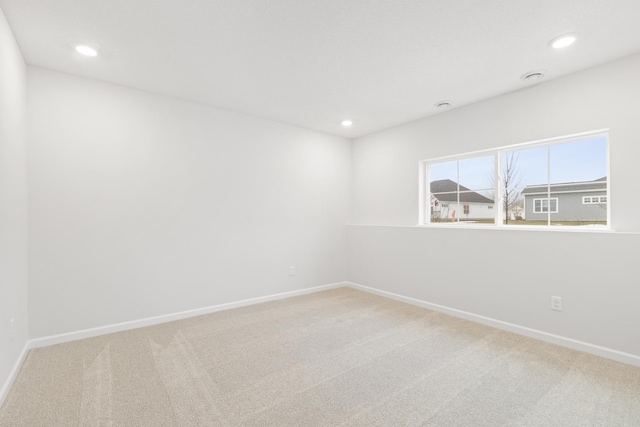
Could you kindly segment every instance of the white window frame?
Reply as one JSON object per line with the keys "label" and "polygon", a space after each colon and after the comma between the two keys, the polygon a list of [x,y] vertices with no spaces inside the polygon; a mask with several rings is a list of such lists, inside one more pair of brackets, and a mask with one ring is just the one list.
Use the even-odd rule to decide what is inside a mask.
{"label": "white window frame", "polygon": [[[537,198],[533,199],[533,213],[558,213],[559,207],[558,197],[552,197],[550,198]],[[556,209],[554,210],[550,210],[551,201],[551,200],[555,200],[556,205]],[[542,210],[544,208],[543,203],[545,201],[549,201],[548,204],[548,208],[549,210],[547,211]],[[540,206],[541,210],[537,212],[536,207],[536,201],[541,201]]]}
{"label": "white window frame", "polygon": [[[496,185],[494,196],[495,216],[494,224],[470,225],[463,222],[455,221],[457,227],[480,228],[511,228],[542,229],[584,231],[611,230],[611,206],[609,202],[611,193],[610,152],[609,128],[556,137],[465,153],[465,154],[446,156],[419,161],[419,199],[418,226],[450,227],[452,226],[431,222],[430,207],[430,190],[429,167],[435,164],[495,155],[495,174],[494,181]],[[507,152],[537,147],[541,147],[581,141],[586,139],[603,137],[606,142],[606,188],[607,212],[606,225],[597,228],[569,226],[551,226],[551,212],[547,214],[548,221],[547,225],[523,225],[503,224],[504,211],[501,173],[502,169],[502,155]],[[551,190],[550,177],[551,171],[549,166],[549,174],[546,194],[547,198],[551,198]],[[558,202],[556,202],[556,213],[559,208]],[[548,162],[552,161],[549,154]]]}

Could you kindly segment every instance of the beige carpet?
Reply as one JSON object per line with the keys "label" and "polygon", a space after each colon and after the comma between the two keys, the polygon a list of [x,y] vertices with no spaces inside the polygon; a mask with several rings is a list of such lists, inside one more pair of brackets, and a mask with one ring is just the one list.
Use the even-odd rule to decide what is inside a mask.
{"label": "beige carpet", "polygon": [[640,369],[347,288],[338,289],[226,311],[175,322],[30,351],[0,414],[0,426],[317,426],[640,426]]}

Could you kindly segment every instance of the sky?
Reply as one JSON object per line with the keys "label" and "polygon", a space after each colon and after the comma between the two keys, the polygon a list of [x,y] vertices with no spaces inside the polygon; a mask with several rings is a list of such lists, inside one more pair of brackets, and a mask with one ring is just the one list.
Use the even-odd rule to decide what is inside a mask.
{"label": "sky", "polygon": [[[520,178],[518,188],[522,188],[528,185],[547,184],[548,180],[548,165],[551,171],[551,183],[590,181],[605,177],[607,173],[607,144],[605,136],[574,142],[503,152],[503,164],[506,155],[515,155],[517,159],[517,170]],[[493,188],[494,155],[457,161],[434,164],[430,166],[429,177],[431,182],[442,179],[449,179],[458,183],[458,172],[460,184],[475,191],[489,190]]]}

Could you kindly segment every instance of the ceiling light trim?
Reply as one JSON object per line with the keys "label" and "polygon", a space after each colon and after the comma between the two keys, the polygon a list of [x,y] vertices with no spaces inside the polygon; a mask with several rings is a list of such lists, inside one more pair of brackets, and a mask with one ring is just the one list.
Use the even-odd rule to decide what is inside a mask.
{"label": "ceiling light trim", "polygon": [[576,42],[578,37],[576,33],[566,33],[552,39],[549,43],[549,46],[555,49],[563,49],[572,45]]}
{"label": "ceiling light trim", "polygon": [[77,53],[86,57],[94,57],[98,56],[98,49],[93,47],[86,44],[77,44],[74,48]]}

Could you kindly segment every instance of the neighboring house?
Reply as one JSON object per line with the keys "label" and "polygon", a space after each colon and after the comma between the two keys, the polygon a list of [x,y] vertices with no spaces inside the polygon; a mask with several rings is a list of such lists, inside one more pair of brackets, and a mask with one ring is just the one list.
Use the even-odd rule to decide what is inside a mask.
{"label": "neighboring house", "polygon": [[521,194],[525,197],[525,216],[527,220],[547,220],[547,212],[551,212],[551,220],[562,221],[607,221],[607,177],[592,181],[552,184],[550,186],[550,194],[547,200],[547,185],[532,185],[525,187]]}
{"label": "neighboring house", "polygon": [[[460,218],[460,220],[469,220],[492,219],[495,217],[494,210],[494,201],[459,184],[459,190],[457,183],[448,179],[430,182],[431,195],[431,215],[432,221],[452,220],[454,211],[455,211],[455,218]],[[459,201],[458,198],[458,190],[459,192]]]}

